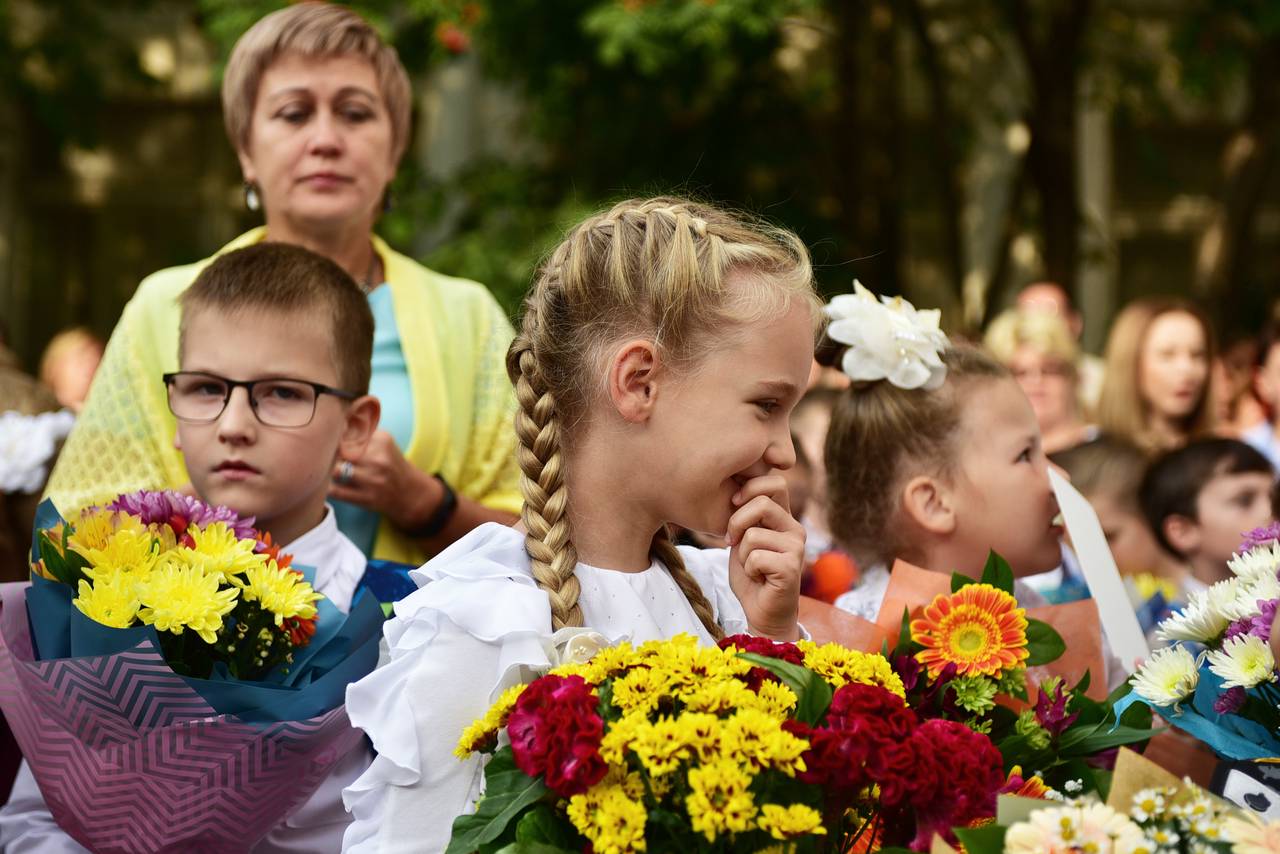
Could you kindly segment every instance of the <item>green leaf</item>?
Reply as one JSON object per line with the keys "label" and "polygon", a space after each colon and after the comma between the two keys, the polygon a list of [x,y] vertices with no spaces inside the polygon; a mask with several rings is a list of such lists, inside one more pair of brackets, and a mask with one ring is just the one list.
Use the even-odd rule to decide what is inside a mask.
{"label": "green leaf", "polygon": [[1047,664],[1058,659],[1065,650],[1065,644],[1062,638],[1051,625],[1039,620],[1029,619],[1026,631],[1027,645],[1029,656],[1024,663],[1028,666],[1037,666]]}
{"label": "green leaf", "polygon": [[1073,690],[1072,688],[1072,692],[1082,696],[1086,693],[1091,683],[1091,672],[1087,669]]}
{"label": "green leaf", "polygon": [[802,722],[812,726],[817,724],[830,706],[833,692],[829,684],[812,670],[774,658],[751,653],[739,653],[739,657],[765,669],[777,676],[796,693],[798,699],[796,713],[796,718]]}
{"label": "green leaf", "polygon": [[998,554],[994,550],[990,552],[981,577],[981,583],[989,584],[1012,595],[1014,584],[1014,576],[1011,566]]}
{"label": "green leaf", "polygon": [[[552,808],[545,801],[539,803],[521,817],[516,829],[516,844],[538,845],[550,851],[564,851],[573,852],[582,851],[583,841],[565,818],[558,816]],[[521,848],[520,851],[529,854],[542,854],[538,852]]]}
{"label": "green leaf", "polygon": [[955,828],[954,832],[957,838],[963,845],[968,854],[1002,854],[1004,847],[1004,840],[1008,828],[994,824],[990,824],[976,828]]}
{"label": "green leaf", "polygon": [[[70,556],[79,554],[69,550],[60,551],[51,539],[46,531],[39,531],[38,536],[38,543],[40,556],[47,571],[58,581],[76,590],[78,586],[78,582],[82,575],[77,567],[73,563]],[[65,548],[65,531],[64,533],[64,550]]]}
{"label": "green leaf", "polygon": [[[1073,755],[1088,756],[1110,748],[1138,743],[1149,739],[1163,730],[1119,726],[1109,731],[1102,728],[1073,744],[1069,752]],[[1064,755],[1069,751],[1060,745],[1060,750]]]}
{"label": "green leaf", "polygon": [[975,583],[973,579],[958,572],[953,572],[951,579],[951,593],[957,592],[965,586]]}
{"label": "green leaf", "polygon": [[516,767],[510,748],[506,747],[498,751],[485,768],[485,792],[475,813],[458,817],[453,823],[451,839],[445,854],[472,854],[483,845],[499,838],[522,811],[549,792],[541,780],[529,777]]}
{"label": "green leaf", "polygon": [[522,841],[516,841],[498,850],[495,854],[576,854],[575,849],[568,849],[540,842]]}

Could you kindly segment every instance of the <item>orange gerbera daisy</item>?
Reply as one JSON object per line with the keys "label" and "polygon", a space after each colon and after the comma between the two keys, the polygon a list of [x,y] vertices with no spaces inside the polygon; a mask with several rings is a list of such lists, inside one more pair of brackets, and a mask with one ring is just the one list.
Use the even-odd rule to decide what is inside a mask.
{"label": "orange gerbera daisy", "polygon": [[988,584],[970,584],[951,594],[940,594],[923,611],[921,617],[910,623],[911,639],[925,647],[917,656],[917,660],[928,668],[934,677],[948,664],[955,664],[958,675],[994,675],[1017,665],[1028,657],[1025,612],[1012,595]]}

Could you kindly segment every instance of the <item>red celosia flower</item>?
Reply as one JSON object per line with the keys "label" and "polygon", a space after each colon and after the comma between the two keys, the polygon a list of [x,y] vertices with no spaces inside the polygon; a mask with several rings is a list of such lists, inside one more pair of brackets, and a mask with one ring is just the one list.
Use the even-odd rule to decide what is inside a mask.
{"label": "red celosia flower", "polygon": [[842,687],[834,694],[824,725],[807,733],[811,748],[803,755],[807,770],[799,775],[801,780],[829,787],[836,801],[848,801],[862,788],[873,783],[881,787],[880,803],[891,808],[905,801],[913,782],[914,751],[910,743],[910,735],[917,723],[915,715],[898,696],[879,686],[853,683]]}
{"label": "red celosia flower", "polygon": [[950,828],[957,826],[968,826],[975,821],[995,815],[996,795],[1006,783],[1001,754],[987,736],[973,731],[962,723],[938,719],[924,721],[911,737],[916,754],[911,801],[917,812],[917,835],[912,847],[927,846],[936,831],[954,841]]}
{"label": "red celosia flower", "polygon": [[[800,666],[804,665],[804,656],[802,651],[792,643],[778,643],[768,639],[745,634],[739,634],[723,638],[718,645],[722,649],[733,647],[740,651],[778,659]],[[766,680],[780,681],[774,674],[762,667],[755,667],[747,675],[747,685],[754,691],[758,690],[762,682]]]}
{"label": "red celosia flower", "polygon": [[605,776],[608,767],[599,754],[604,722],[597,712],[599,700],[592,687],[579,676],[545,676],[533,682],[521,695],[509,719],[508,726],[515,762],[522,771],[532,777],[543,776],[545,785],[563,797],[581,794]]}

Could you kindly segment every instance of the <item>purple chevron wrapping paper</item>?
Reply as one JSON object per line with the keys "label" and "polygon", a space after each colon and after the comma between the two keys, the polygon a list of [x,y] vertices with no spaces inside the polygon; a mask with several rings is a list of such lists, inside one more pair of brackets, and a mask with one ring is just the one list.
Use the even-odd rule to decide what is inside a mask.
{"label": "purple chevron wrapping paper", "polygon": [[149,642],[117,655],[40,661],[34,659],[22,585],[8,584],[0,592],[0,704],[57,823],[80,843],[97,852],[244,852],[313,793],[335,763],[358,743],[361,734],[350,726],[344,706],[307,721],[252,725],[214,711],[172,671]]}

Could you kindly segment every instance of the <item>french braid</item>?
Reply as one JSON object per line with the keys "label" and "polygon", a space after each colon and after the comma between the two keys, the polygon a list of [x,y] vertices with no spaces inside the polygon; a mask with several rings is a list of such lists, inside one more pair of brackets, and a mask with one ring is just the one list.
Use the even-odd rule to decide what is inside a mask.
{"label": "french braid", "polygon": [[[718,343],[714,332],[785,306],[794,295],[808,302],[820,317],[806,249],[795,235],[696,203],[665,197],[623,202],[575,227],[543,264],[527,297],[520,330],[509,350],[506,367],[517,397],[516,427],[527,547],[537,584],[549,595],[553,629],[583,624],[565,477],[565,446],[571,446],[571,430],[587,412],[601,383],[593,370],[609,346],[634,335],[650,336],[670,365],[692,365]],[[666,567],[708,632],[717,639],[723,636],[710,604],[664,527],[655,536],[649,553]],[[732,271],[756,274],[729,279]]]}

